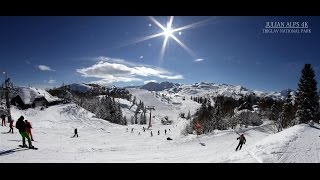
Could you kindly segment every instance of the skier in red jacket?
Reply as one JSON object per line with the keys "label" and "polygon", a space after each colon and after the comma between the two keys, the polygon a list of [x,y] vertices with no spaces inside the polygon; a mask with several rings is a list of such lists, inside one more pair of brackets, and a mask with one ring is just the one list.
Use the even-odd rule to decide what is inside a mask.
{"label": "skier in red jacket", "polygon": [[31,141],[34,141],[31,130],[32,128],[31,124],[29,124],[31,123],[27,121],[29,120],[25,120],[26,128],[28,134],[31,138]]}

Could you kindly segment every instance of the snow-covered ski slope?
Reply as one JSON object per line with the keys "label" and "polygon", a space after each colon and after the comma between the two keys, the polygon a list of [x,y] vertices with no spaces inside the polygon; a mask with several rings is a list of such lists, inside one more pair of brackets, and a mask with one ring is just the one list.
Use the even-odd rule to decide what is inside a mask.
{"label": "snow-covered ski slope", "polygon": [[[188,121],[178,117],[179,112],[186,112],[190,110],[192,114],[199,105],[188,98],[184,100],[179,96],[171,99],[169,103],[164,99],[144,90],[131,90],[139,102],[140,98],[145,104],[155,106],[156,111],[152,111],[153,120],[152,128],[143,132],[142,125],[132,125],[124,126],[113,124],[107,121],[95,118],[93,114],[74,104],[67,104],[52,106],[43,110],[37,109],[19,110],[15,108],[12,109],[13,120],[17,120],[22,115],[32,123],[34,139],[33,146],[40,148],[36,151],[18,148],[18,145],[22,143],[18,130],[14,128],[14,134],[8,134],[9,128],[0,126],[0,162],[10,163],[21,162],[70,162],[74,163],[83,162],[130,163],[144,162],[153,163],[196,163],[201,162],[205,163],[264,162],[284,163],[289,162],[319,162],[320,133],[318,123],[313,127],[306,125],[297,125],[274,135],[275,129],[272,123],[266,119],[261,126],[240,129],[236,129],[237,133],[233,130],[216,131],[212,134],[199,136],[193,135],[184,136],[180,133]],[[240,151],[236,151],[238,133],[244,133],[246,138],[247,142]],[[160,118],[166,115],[175,122],[171,125],[161,125]],[[79,138],[72,138],[74,128],[78,128]],[[171,137],[173,141],[168,141],[166,137]],[[128,102],[123,101],[122,103],[129,106]],[[167,134],[163,134],[166,128]],[[149,135],[152,130],[153,136]]]}
{"label": "snow-covered ski slope", "polygon": [[193,101],[189,98],[186,98],[184,101],[181,96],[172,97],[167,94],[167,97],[170,97],[169,101],[165,98],[160,95],[156,96],[154,92],[152,92],[142,89],[129,89],[129,92],[135,96],[136,96],[137,102],[139,102],[139,100],[143,101],[145,106],[154,106],[155,110],[153,111],[152,112],[152,116],[156,116],[152,119],[152,124],[157,123],[155,124],[162,122],[160,121],[164,116],[168,116],[170,120],[177,121],[180,113],[185,113],[185,116],[187,116],[189,109],[191,114],[193,114],[197,111],[195,110],[201,106],[197,103]]}

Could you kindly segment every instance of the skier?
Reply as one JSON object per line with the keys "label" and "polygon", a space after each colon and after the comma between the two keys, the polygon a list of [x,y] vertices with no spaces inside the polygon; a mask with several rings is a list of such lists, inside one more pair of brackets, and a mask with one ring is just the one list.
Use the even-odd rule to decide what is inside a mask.
{"label": "skier", "polygon": [[170,132],[171,132],[170,128],[169,131]]}
{"label": "skier", "polygon": [[246,137],[245,139],[244,134],[242,134],[236,139],[239,140],[239,143],[236,149],[236,152],[240,146],[240,148],[239,150],[241,150],[242,146],[242,145],[246,143]]}
{"label": "skier", "polygon": [[140,132],[137,134],[140,135]]}
{"label": "skier", "polygon": [[145,132],[145,127],[143,127],[143,131]]}
{"label": "skier", "polygon": [[11,120],[10,125],[9,124],[10,129],[8,133],[11,133],[9,132],[13,133],[13,126],[14,128],[13,124],[14,120]]}
{"label": "skier", "polygon": [[131,133],[133,133],[133,129],[135,128],[132,128],[131,131]]}
{"label": "skier", "polygon": [[197,138],[199,134],[200,136],[201,132],[201,124],[197,121],[195,125],[196,132],[197,134]]}
{"label": "skier", "polygon": [[29,136],[26,131],[26,125],[24,121],[23,122],[24,118],[23,116],[20,116],[16,123],[16,128],[19,129],[19,132],[22,138],[22,147],[27,147],[26,143],[25,142],[25,138],[27,138],[30,150],[31,149],[35,147],[33,146],[32,145],[31,140]]}
{"label": "skier", "polygon": [[152,130],[151,132],[151,138],[153,135]]}
{"label": "skier", "polygon": [[165,136],[167,131],[165,128]]}
{"label": "skier", "polygon": [[26,125],[27,129],[26,129],[28,134],[31,138],[31,141],[34,141],[31,130],[32,128],[31,124],[29,124],[31,123],[27,121],[29,120],[25,120]]}
{"label": "skier", "polygon": [[160,130],[158,130],[158,135],[160,135]]}
{"label": "skier", "polygon": [[4,114],[2,115],[1,116],[2,122],[2,126],[6,126],[5,119],[6,116]]}
{"label": "skier", "polygon": [[76,129],[75,127],[74,132],[74,136],[73,137],[77,136],[78,137],[77,127]]}

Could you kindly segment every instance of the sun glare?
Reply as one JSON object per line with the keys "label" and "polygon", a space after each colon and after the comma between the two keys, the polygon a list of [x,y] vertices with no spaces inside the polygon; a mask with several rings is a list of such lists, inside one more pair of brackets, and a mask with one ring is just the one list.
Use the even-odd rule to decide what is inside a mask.
{"label": "sun glare", "polygon": [[[172,27],[174,16],[170,16],[170,18],[168,22],[167,23],[167,27],[164,26],[158,21],[153,17],[149,17],[152,22],[160,28],[162,29],[162,32],[155,34],[143,37],[142,38],[127,44],[125,45],[133,44],[151,39],[161,36],[163,36],[165,37],[163,42],[162,47],[160,51],[160,60],[162,60],[164,56],[166,47],[169,40],[171,38],[175,41],[192,56],[195,58],[196,57],[195,53],[182,42],[174,35],[174,32],[178,32],[178,35],[180,35],[183,33],[180,31],[185,30],[191,28],[195,28],[195,27],[203,25],[208,23],[212,19],[208,19],[191,24],[182,27],[176,28],[172,28]],[[153,25],[149,24],[150,27]]]}
{"label": "sun glare", "polygon": [[163,33],[166,38],[171,37],[173,33],[173,30],[170,28],[169,30],[168,28],[164,30]]}

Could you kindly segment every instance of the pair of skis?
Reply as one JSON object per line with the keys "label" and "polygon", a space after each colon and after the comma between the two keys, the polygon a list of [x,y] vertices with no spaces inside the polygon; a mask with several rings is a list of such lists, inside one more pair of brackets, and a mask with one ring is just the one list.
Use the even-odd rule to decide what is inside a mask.
{"label": "pair of skis", "polygon": [[39,149],[33,146],[31,147],[33,148],[29,148],[28,146],[19,145],[19,147],[24,148],[36,150],[37,150]]}

